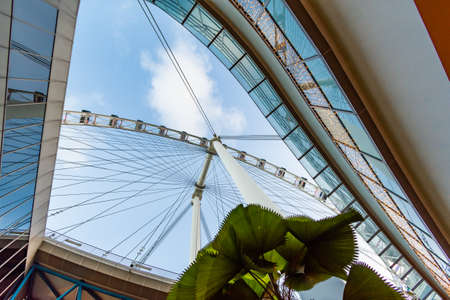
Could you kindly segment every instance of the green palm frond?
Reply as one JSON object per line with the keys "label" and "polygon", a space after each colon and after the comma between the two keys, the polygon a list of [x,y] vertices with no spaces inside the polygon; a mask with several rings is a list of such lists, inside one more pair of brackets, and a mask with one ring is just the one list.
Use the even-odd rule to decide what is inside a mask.
{"label": "green palm frond", "polygon": [[407,299],[401,295],[399,290],[388,283],[372,269],[368,266],[362,263],[356,263],[351,267],[344,290],[343,300],[377,300],[381,299],[386,300],[402,300]]}

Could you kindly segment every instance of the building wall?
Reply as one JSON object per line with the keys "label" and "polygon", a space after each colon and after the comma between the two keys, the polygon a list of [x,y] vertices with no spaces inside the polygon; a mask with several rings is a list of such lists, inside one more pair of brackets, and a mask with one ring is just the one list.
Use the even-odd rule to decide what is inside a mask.
{"label": "building wall", "polygon": [[72,0],[49,1],[39,0],[2,0],[0,7],[0,106],[1,152],[0,161],[0,239],[4,246],[0,248],[0,261],[8,262],[0,265],[0,298],[19,281],[25,271],[30,244],[34,246],[33,240],[29,239],[30,226],[37,221],[32,209],[49,198],[53,167],[56,156],[59,122],[62,113],[76,14],[78,7],[78,1]]}

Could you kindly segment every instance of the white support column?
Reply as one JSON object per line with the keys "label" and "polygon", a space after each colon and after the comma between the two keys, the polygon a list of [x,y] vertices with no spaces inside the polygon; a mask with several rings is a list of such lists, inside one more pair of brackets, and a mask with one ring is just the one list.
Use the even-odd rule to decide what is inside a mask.
{"label": "white support column", "polygon": [[190,258],[190,262],[194,261],[201,246],[201,202],[203,191],[205,187],[204,183],[213,155],[212,151],[212,147],[210,145],[203,167],[202,171],[198,180],[195,186],[195,190],[192,196],[192,218],[191,239]]}
{"label": "white support column", "polygon": [[281,214],[283,213],[280,208],[270,200],[270,199],[244,169],[239,164],[225,148],[219,140],[213,140],[212,143],[214,149],[217,153],[226,169],[232,178],[234,182],[238,188],[244,200],[248,204],[257,204],[263,206]]}

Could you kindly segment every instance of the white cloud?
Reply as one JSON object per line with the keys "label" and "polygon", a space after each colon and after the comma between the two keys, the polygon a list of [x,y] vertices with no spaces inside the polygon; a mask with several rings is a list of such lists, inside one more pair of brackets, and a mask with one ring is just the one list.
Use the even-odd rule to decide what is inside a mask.
{"label": "white cloud", "polygon": [[105,104],[105,98],[103,94],[98,92],[88,92],[90,93],[71,94],[67,95],[65,101],[65,109],[72,110],[76,110],[87,109],[95,112],[99,107],[103,107]]}
{"label": "white cloud", "polygon": [[[207,126],[172,64],[162,49],[156,53],[156,57],[152,57],[148,51],[141,51],[140,62],[142,68],[150,73],[150,86],[147,95],[147,100],[150,107],[158,113],[161,121],[166,126],[204,136],[208,134]],[[246,125],[244,114],[235,107],[228,107],[224,104],[216,93],[217,83],[210,77],[211,67],[208,57],[201,53],[195,45],[178,40],[172,49],[208,117],[218,133],[231,134],[241,134]]]}

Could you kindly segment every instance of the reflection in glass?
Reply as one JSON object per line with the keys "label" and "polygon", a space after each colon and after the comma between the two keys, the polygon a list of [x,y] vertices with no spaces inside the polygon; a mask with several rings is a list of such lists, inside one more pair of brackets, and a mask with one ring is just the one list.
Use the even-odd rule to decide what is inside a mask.
{"label": "reflection in glass", "polygon": [[12,23],[11,32],[12,37],[11,40],[11,48],[25,51],[45,57],[47,57],[47,59],[52,56],[53,45],[54,35],[48,33],[26,24],[13,19]]}
{"label": "reflection in glass", "polygon": [[221,25],[202,7],[200,5],[196,5],[196,6],[189,16],[184,25],[189,31],[201,41],[204,45],[208,45],[218,33],[221,29]]}
{"label": "reflection in glass", "polygon": [[320,188],[328,194],[331,191],[337,186],[338,186],[341,182],[329,165],[320,175],[315,178],[316,183],[320,186]]}
{"label": "reflection in glass", "polygon": [[312,147],[312,143],[300,127],[297,127],[294,131],[287,136],[284,140],[290,150],[293,152],[297,159],[302,155],[309,149]]}
{"label": "reflection in glass", "polygon": [[306,154],[300,161],[305,168],[312,177],[313,177],[328,164],[325,161],[322,156],[316,148],[314,148]]}
{"label": "reflection in glass", "polygon": [[267,118],[269,122],[275,130],[282,138],[284,137],[295,128],[298,124],[292,115],[287,108],[283,105],[281,105]]}
{"label": "reflection in glass", "polygon": [[344,185],[341,185],[335,192],[330,195],[328,195],[328,200],[340,211],[341,211],[350,203],[354,200],[353,196]]}
{"label": "reflection in glass", "polygon": [[44,1],[40,0],[14,0],[13,12],[13,16],[20,19],[39,27],[51,33],[55,32],[56,25],[57,9]]}
{"label": "reflection in glass", "polygon": [[300,25],[292,14],[289,9],[283,1],[270,1],[267,7],[268,10],[271,14],[278,26],[282,29],[286,36],[303,59],[310,57],[317,54],[314,47],[302,29]]}
{"label": "reflection in glass", "polygon": [[406,272],[410,270],[411,266],[410,265],[405,258],[403,258],[391,268],[399,277],[402,277]]}
{"label": "reflection in glass", "polygon": [[276,107],[281,103],[281,101],[278,95],[275,91],[270,83],[266,79],[254,89],[250,94],[251,97],[265,117]]}
{"label": "reflection in glass", "polygon": [[230,70],[235,77],[241,84],[246,91],[248,91],[261,81],[264,77],[262,73],[250,57],[246,55]]}
{"label": "reflection in glass", "polygon": [[378,228],[374,222],[369,218],[368,218],[362,222],[356,229],[365,240],[367,240],[373,236],[378,229]]}
{"label": "reflection in glass", "polygon": [[401,255],[399,251],[391,244],[385,251],[385,252],[381,254],[381,258],[386,262],[388,266],[390,266],[399,259]]}
{"label": "reflection in glass", "polygon": [[194,0],[169,0],[171,1],[163,0],[157,0],[153,2],[155,3],[154,4],[159,7],[172,17],[177,21],[181,23],[191,9],[194,4]]}
{"label": "reflection in glass", "polygon": [[311,60],[306,63],[320,87],[333,107],[339,109],[351,111],[348,101],[338,85],[334,78],[329,71],[327,67],[321,58],[317,58]]}
{"label": "reflection in glass", "polygon": [[23,80],[17,79],[8,79],[7,98],[8,103],[17,103],[32,102],[36,103],[43,102],[47,101],[47,97],[48,81]]}
{"label": "reflection in glass", "polygon": [[210,46],[210,49],[227,68],[230,68],[237,60],[243,56],[245,52],[236,40],[225,30],[223,30]]}
{"label": "reflection in glass", "polygon": [[20,52],[16,50],[10,50],[9,63],[8,77],[25,78],[39,80],[48,80],[50,71],[50,62],[48,59],[29,53]]}

